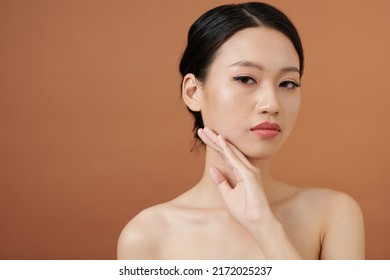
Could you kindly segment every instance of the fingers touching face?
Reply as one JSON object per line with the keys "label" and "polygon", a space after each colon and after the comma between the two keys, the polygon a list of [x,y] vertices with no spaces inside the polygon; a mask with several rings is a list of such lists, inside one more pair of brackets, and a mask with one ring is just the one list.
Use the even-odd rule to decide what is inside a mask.
{"label": "fingers touching face", "polygon": [[207,127],[203,129],[198,129],[198,135],[206,145],[218,153],[228,164],[234,170],[238,171],[244,168],[252,168],[253,166],[241,152],[238,148],[224,139],[222,135],[219,135]]}

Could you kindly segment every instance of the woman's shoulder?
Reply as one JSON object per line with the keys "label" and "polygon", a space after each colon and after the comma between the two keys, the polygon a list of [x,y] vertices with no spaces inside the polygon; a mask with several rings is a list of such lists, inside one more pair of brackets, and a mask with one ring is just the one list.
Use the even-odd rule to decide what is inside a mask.
{"label": "woman's shoulder", "polygon": [[337,211],[342,209],[339,208],[351,208],[360,209],[359,206],[354,198],[348,194],[342,192],[327,188],[302,188],[294,187],[295,199],[301,203],[305,200],[305,204],[309,206],[317,206],[317,208],[321,208],[327,211],[332,210]]}
{"label": "woman's shoulder", "polygon": [[332,218],[333,215],[337,215],[343,212],[348,212],[356,214],[360,214],[361,211],[359,206],[355,199],[350,195],[342,192],[327,188],[305,187],[298,187],[286,185],[285,189],[287,190],[286,193],[287,201],[293,205],[293,207],[301,207],[305,210],[310,212],[315,211],[312,213],[320,212],[323,217],[327,217]]}
{"label": "woman's shoulder", "polygon": [[299,209],[306,219],[316,223],[320,227],[321,243],[321,259],[364,259],[364,224],[363,215],[360,207],[354,198],[348,194],[335,190],[323,188],[294,188],[295,195],[291,197],[292,208]]}
{"label": "woman's shoulder", "polygon": [[154,259],[158,258],[157,254],[158,250],[157,251],[158,246],[161,241],[162,235],[167,226],[167,220],[166,216],[170,206],[168,202],[162,204],[156,205],[145,209],[139,213],[127,223],[120,234],[117,246],[117,259]]}

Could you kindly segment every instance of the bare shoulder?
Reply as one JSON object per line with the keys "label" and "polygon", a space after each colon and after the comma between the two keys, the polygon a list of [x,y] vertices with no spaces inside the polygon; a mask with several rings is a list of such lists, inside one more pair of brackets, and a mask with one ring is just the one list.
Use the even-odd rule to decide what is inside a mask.
{"label": "bare shoulder", "polygon": [[360,211],[360,208],[356,201],[349,195],[345,193],[329,189],[323,188],[295,188],[296,200],[304,200],[311,204],[317,205],[317,207],[324,208],[327,210],[335,210],[340,209],[340,207],[345,209],[348,208],[352,209],[356,211]]}
{"label": "bare shoulder", "polygon": [[168,204],[161,204],[146,209],[142,211],[126,224],[120,235],[117,246],[117,259],[158,259],[158,250],[164,228],[166,228],[166,215]]}
{"label": "bare shoulder", "polygon": [[296,193],[296,202],[306,206],[304,211],[313,211],[312,213],[321,220],[321,259],[364,259],[365,250],[364,245],[364,224],[363,215],[360,207],[356,201],[349,195],[345,193],[333,190],[322,188],[308,188],[306,189],[299,189]]}
{"label": "bare shoulder", "polygon": [[363,215],[360,207],[356,201],[349,195],[344,193],[333,191],[329,191],[324,214],[325,219],[323,232],[321,258],[324,259],[365,259],[365,245],[364,222]]}
{"label": "bare shoulder", "polygon": [[355,219],[362,220],[362,213],[360,207],[354,198],[347,194],[342,192],[324,188],[294,188],[292,199],[297,206],[299,204],[306,211],[311,211],[322,216],[322,220],[325,227],[333,223],[338,222],[342,219]]}
{"label": "bare shoulder", "polygon": [[333,220],[341,215],[345,215],[354,216],[361,218],[362,214],[361,210],[358,204],[354,198],[347,194],[342,192],[324,188],[308,188],[300,190],[300,198],[306,200],[312,206],[316,206],[317,209],[322,212],[323,215],[326,219],[326,223],[332,223]]}

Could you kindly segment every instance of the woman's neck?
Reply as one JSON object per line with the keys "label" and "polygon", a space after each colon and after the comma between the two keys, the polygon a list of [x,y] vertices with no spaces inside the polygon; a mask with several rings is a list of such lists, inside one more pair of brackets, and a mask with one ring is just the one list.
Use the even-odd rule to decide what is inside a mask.
{"label": "woman's neck", "polygon": [[[210,167],[217,167],[225,176],[230,185],[233,187],[238,183],[235,177],[232,169],[220,155],[216,152],[210,148],[206,148],[205,163],[203,174],[201,179],[196,186],[197,192],[202,198],[201,202],[210,207],[216,207],[214,208],[224,207],[224,202],[217,188],[211,179],[209,172]],[[261,177],[265,193],[267,197],[271,195],[274,183],[270,173],[268,164],[268,160],[257,160],[250,162],[261,170]]]}

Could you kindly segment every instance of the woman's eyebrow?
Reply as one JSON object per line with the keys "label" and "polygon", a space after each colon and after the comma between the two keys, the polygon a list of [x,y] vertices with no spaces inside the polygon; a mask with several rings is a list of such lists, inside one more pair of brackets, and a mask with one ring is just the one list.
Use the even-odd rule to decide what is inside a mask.
{"label": "woman's eyebrow", "polygon": [[281,72],[295,72],[300,73],[299,69],[296,67],[285,67],[281,69]]}
{"label": "woman's eyebrow", "polygon": [[[264,70],[264,67],[259,64],[247,60],[244,60],[233,63],[227,67],[249,67],[256,68],[260,70]],[[296,67],[293,66],[289,67],[284,67],[279,71],[283,73],[288,72],[295,72],[300,73],[299,69]]]}
{"label": "woman's eyebrow", "polygon": [[238,67],[236,66],[245,67],[251,67],[256,68],[260,70],[261,70],[265,69],[260,65],[250,61],[246,60],[241,60],[243,61],[239,61],[232,64],[227,67]]}

